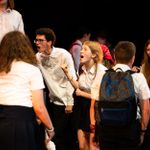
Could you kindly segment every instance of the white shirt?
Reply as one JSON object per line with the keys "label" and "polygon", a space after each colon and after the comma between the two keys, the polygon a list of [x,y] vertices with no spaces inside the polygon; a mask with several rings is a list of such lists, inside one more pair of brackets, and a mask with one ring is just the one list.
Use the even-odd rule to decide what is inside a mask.
{"label": "white shirt", "polygon": [[19,12],[15,10],[8,9],[4,12],[0,13],[0,41],[2,40],[3,36],[7,33],[11,31],[17,30],[23,32],[24,34],[24,25],[23,21],[22,16]]}
{"label": "white shirt", "polygon": [[91,93],[91,86],[97,74],[101,74],[101,72],[105,72],[103,71],[108,69],[103,65],[101,64],[96,65],[98,66],[93,65],[91,69],[88,71],[85,69],[84,64],[82,67],[83,72],[79,77],[79,85],[80,89],[86,92]]}
{"label": "white shirt", "polygon": [[50,93],[49,92],[50,99],[54,104],[61,105],[65,105],[65,106],[69,105],[73,105],[74,103],[73,95],[74,89],[61,67],[62,64],[66,64],[68,67],[69,71],[75,80],[77,79],[74,67],[73,60],[71,55],[67,50],[60,48],[53,47],[52,52],[47,60],[42,60],[41,55],[42,54],[38,52],[36,55],[36,56],[39,61],[40,62],[39,67],[40,68],[42,73],[45,80]]}
{"label": "white shirt", "polygon": [[33,106],[32,103],[32,92],[33,90],[42,89],[44,88],[43,78],[39,68],[27,63],[20,61],[16,61],[18,62],[13,62],[11,69],[11,71],[7,74],[4,75],[0,74],[0,104],[3,105],[15,105],[31,107]]}

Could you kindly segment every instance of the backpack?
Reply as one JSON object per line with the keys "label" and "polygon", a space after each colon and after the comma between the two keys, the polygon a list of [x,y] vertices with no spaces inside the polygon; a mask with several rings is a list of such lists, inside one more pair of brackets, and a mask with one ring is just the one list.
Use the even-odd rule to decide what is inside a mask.
{"label": "backpack", "polygon": [[100,88],[100,99],[97,103],[97,105],[95,108],[97,109],[99,116],[97,114],[96,120],[98,125],[99,123],[103,126],[107,126],[119,128],[117,127],[125,127],[129,126],[136,120],[137,112],[137,103],[135,95],[133,80],[131,74],[135,72],[128,70],[125,72],[123,72],[121,68],[118,68],[117,70],[110,69],[106,71],[106,72],[103,77]]}

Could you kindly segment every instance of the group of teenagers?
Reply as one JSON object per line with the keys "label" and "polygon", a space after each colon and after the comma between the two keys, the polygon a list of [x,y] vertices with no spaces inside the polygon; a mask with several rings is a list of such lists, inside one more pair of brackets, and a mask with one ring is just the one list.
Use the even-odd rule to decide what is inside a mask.
{"label": "group of teenagers", "polygon": [[[11,19],[8,23],[16,24],[18,21],[21,30],[9,28],[7,31],[3,28],[7,26],[0,27],[3,32],[0,33],[2,36],[0,46],[0,142],[0,148],[3,150],[42,150],[46,149],[46,146],[49,141],[54,141],[57,150],[129,150],[150,150],[150,130],[149,124],[150,112],[150,106],[149,102],[150,94],[150,78],[149,74],[150,62],[150,40],[146,41],[143,60],[140,68],[133,66],[136,52],[136,47],[134,43],[130,41],[119,41],[114,48],[114,60],[111,66],[114,70],[120,67],[123,71],[130,70],[137,72],[132,75],[133,78],[135,94],[139,102],[136,122],[131,125],[130,132],[124,129],[120,130],[111,131],[113,133],[125,133],[120,136],[115,134],[105,134],[105,136],[98,131],[98,140],[95,139],[95,126],[96,122],[95,117],[95,107],[96,102],[100,101],[99,97],[101,81],[105,73],[109,68],[105,65],[103,47],[99,42],[90,40],[90,35],[82,43],[79,55],[79,64],[77,69],[75,66],[75,59],[70,51],[63,48],[55,47],[56,36],[53,30],[49,28],[40,28],[35,31],[35,43],[37,52],[33,49],[32,44],[29,38],[25,33],[23,29],[23,22],[18,19],[22,17],[12,7],[12,0],[0,0],[0,6],[4,6],[5,10],[1,10],[0,19],[5,20],[2,25],[6,25],[6,19],[2,19],[6,16]],[[11,13],[15,13],[12,19]],[[106,133],[110,132],[109,128]],[[11,27],[11,24],[7,25]]]}

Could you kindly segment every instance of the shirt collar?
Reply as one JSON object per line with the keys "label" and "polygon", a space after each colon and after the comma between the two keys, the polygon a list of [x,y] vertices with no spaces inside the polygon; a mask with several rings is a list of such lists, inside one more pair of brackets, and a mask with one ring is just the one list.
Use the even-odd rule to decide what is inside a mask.
{"label": "shirt collar", "polygon": [[87,71],[84,65],[83,64],[82,69],[85,73],[88,72],[91,74],[95,74],[96,66],[94,65],[90,68],[91,69]]}
{"label": "shirt collar", "polygon": [[124,71],[131,70],[131,69],[128,65],[124,64],[117,64],[112,68],[115,70],[118,68],[120,68]]}

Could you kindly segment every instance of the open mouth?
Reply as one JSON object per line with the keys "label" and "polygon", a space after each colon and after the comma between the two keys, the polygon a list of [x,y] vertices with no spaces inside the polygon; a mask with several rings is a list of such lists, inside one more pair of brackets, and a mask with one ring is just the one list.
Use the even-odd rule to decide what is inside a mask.
{"label": "open mouth", "polygon": [[39,48],[40,50],[40,46],[36,46],[38,50]]}
{"label": "open mouth", "polygon": [[80,58],[84,58],[84,56],[82,55],[80,55]]}

